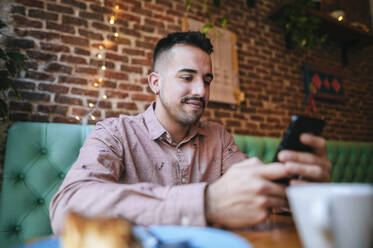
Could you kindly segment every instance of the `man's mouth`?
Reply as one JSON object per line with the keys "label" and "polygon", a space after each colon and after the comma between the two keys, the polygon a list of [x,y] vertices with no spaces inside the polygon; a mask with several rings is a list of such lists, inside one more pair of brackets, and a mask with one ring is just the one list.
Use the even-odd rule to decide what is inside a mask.
{"label": "man's mouth", "polygon": [[181,102],[182,103],[188,104],[190,106],[195,109],[203,109],[205,106],[205,102],[203,98],[193,97],[185,97],[187,98],[183,98]]}

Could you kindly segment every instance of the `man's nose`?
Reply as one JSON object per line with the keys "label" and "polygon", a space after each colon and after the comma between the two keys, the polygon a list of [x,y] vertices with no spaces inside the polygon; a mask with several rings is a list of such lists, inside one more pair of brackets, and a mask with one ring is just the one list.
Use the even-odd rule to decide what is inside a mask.
{"label": "man's nose", "polygon": [[206,93],[206,86],[203,80],[201,78],[200,80],[196,80],[193,84],[192,95],[202,97],[204,97]]}

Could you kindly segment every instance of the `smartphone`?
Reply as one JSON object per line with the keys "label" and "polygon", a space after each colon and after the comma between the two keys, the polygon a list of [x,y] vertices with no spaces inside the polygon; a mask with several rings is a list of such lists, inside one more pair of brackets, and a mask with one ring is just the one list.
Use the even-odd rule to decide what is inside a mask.
{"label": "smartphone", "polygon": [[300,142],[300,135],[303,133],[310,133],[317,136],[320,136],[325,125],[325,121],[320,119],[309,117],[298,115],[292,115],[289,126],[284,133],[283,138],[279,146],[273,159],[273,162],[277,162],[279,161],[277,157],[278,153],[282,150],[290,150],[308,152],[313,152],[311,147],[307,146]]}
{"label": "smartphone", "polygon": [[[300,138],[301,133],[309,133],[318,136],[320,136],[325,125],[325,121],[320,119],[298,115],[292,115],[289,126],[284,133],[283,138],[279,146],[273,159],[273,162],[279,162],[278,157],[278,153],[283,150],[290,150],[306,152],[313,152],[312,148],[301,143]],[[288,184],[290,179],[281,179],[275,181],[278,182]]]}

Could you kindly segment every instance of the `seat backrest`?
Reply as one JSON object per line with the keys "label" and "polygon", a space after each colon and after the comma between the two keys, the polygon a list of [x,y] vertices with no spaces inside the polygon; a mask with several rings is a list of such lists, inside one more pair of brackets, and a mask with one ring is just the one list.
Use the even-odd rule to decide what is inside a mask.
{"label": "seat backrest", "polygon": [[[356,142],[334,141],[327,141],[328,158],[334,166],[331,173],[331,182],[350,182],[369,183],[373,183],[373,142]],[[250,157],[256,156],[264,162],[266,163],[271,162],[276,152],[278,146],[281,140],[280,138],[252,136],[248,135],[233,135],[236,142],[242,151]]]}
{"label": "seat backrest", "polygon": [[49,218],[49,203],[62,181],[66,173],[77,158],[80,149],[88,133],[92,130],[93,126],[85,126],[74,124],[40,123],[25,122],[18,122],[11,126],[8,133],[3,174],[3,180],[0,207],[0,247],[15,247],[13,245],[24,244],[24,241],[30,238],[49,235],[52,233]]}

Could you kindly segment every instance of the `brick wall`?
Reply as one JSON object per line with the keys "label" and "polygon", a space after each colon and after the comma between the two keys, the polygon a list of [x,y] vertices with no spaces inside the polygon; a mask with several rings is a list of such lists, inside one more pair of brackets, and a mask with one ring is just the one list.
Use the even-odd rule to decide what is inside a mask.
{"label": "brick wall", "polygon": [[[113,11],[113,5],[109,3],[104,8],[98,0],[14,0],[9,11],[9,18],[15,38],[10,45],[24,51],[30,58],[28,65],[31,69],[17,81],[23,100],[10,99],[11,119],[32,121],[78,123],[74,116],[86,114],[89,110],[88,103],[100,102],[94,114],[97,118],[92,123],[108,117],[117,116],[121,113],[133,115],[143,111],[154,98],[147,84],[146,76],[151,69],[152,50],[157,40],[169,32],[181,30],[182,17],[188,17],[206,22],[209,16],[194,4],[189,12],[184,11],[186,1],[158,0],[127,0],[117,1],[120,7],[117,23],[113,25],[108,24],[108,19]],[[274,6],[271,0],[256,1],[256,8],[248,8],[243,0],[222,1],[222,8],[209,7],[217,17],[229,16],[227,28],[236,33],[238,40],[239,79],[241,90],[245,92],[246,100],[236,108],[213,103],[209,105],[204,117],[224,124],[232,133],[272,136],[280,136],[287,125],[291,114],[301,114],[306,112],[302,66],[303,60],[342,76],[346,99],[341,103],[317,102],[318,112],[313,115],[327,119],[327,124],[324,134],[327,139],[373,141],[373,47],[350,50],[350,65],[343,67],[340,61],[340,49],[333,45],[310,51],[301,49],[286,51],[282,31],[267,18]],[[104,63],[95,56],[100,52],[99,47],[105,39],[113,39],[113,34],[116,30],[119,34],[114,46],[104,51],[106,59],[106,72],[99,71]],[[97,88],[92,85],[99,76],[104,76],[104,81],[101,87]],[[102,99],[103,95],[109,96],[106,100]]]}

